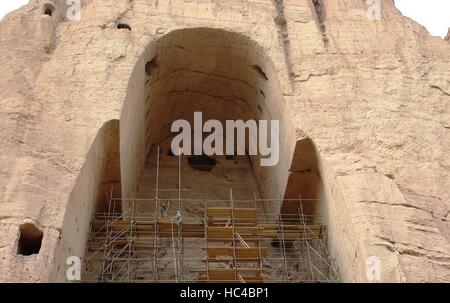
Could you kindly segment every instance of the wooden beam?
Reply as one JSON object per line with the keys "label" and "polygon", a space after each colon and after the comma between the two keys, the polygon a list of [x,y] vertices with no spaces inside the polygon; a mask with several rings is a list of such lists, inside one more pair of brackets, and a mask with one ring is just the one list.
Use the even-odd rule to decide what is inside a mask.
{"label": "wooden beam", "polygon": [[[235,224],[235,230],[245,242],[255,242],[259,238],[263,239],[278,238],[278,224],[261,224],[259,227]],[[318,237],[322,235],[323,225],[317,224],[307,225],[307,230],[305,234],[302,225],[289,224],[283,226],[285,240],[294,240],[303,239],[309,237]],[[204,223],[184,223],[181,225],[181,236],[184,238],[204,238]],[[214,241],[221,239],[225,242],[229,239],[233,238],[232,227],[214,226],[208,227],[208,238]],[[146,237],[153,238],[155,233],[155,221],[136,221],[136,233],[138,237]],[[157,223],[158,229],[159,237],[166,238],[172,237],[172,223],[167,219]],[[118,220],[112,224],[112,228],[117,234],[128,229],[131,225],[130,221],[126,220]],[[93,231],[98,233],[98,237],[102,237],[105,230],[106,220],[93,220]],[[178,232],[179,225],[173,224],[174,232]],[[253,223],[248,224],[253,225]]]}
{"label": "wooden beam", "polygon": [[[236,254],[237,258],[255,258],[259,259],[260,255],[260,249],[261,251],[261,255],[262,257],[266,257],[268,253],[268,248],[252,248],[240,247],[236,247]],[[210,256],[227,256],[232,257],[233,255],[233,248],[231,247],[208,247],[207,249],[206,247],[207,254]]]}
{"label": "wooden beam", "polygon": [[231,208],[227,208],[223,207],[225,208],[208,208],[207,211],[207,216],[210,218],[231,218],[232,216],[236,219],[249,218],[257,218],[257,210],[253,208],[237,208],[233,209]]}
{"label": "wooden beam", "polygon": [[209,229],[208,227],[207,234],[208,240],[221,239],[232,239],[233,237],[233,229],[230,227],[210,227]]}

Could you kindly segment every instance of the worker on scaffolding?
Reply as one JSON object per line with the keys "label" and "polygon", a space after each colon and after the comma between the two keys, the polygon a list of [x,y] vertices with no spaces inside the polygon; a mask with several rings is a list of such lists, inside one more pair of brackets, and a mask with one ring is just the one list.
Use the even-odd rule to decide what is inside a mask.
{"label": "worker on scaffolding", "polygon": [[161,217],[166,217],[167,212],[168,208],[168,204],[165,203],[164,202],[160,208],[160,213]]}
{"label": "worker on scaffolding", "polygon": [[177,213],[175,217],[176,224],[179,225],[181,224],[182,220],[182,216],[180,211],[177,211]]}

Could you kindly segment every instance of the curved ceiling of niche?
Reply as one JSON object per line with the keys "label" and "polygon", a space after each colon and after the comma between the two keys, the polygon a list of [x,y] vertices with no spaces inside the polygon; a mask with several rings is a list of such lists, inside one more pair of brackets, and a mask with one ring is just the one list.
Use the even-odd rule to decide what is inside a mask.
{"label": "curved ceiling of niche", "polygon": [[202,111],[204,120],[213,119],[224,121],[230,119],[260,119],[266,110],[265,99],[270,82],[266,69],[272,68],[261,48],[254,42],[242,35],[222,30],[203,28],[178,30],[170,33],[158,40],[154,46],[153,61],[151,62],[150,79],[148,86],[149,93],[147,102],[150,102],[150,121],[151,137],[160,141],[170,136],[170,124],[177,119],[186,119],[192,122],[194,111]]}

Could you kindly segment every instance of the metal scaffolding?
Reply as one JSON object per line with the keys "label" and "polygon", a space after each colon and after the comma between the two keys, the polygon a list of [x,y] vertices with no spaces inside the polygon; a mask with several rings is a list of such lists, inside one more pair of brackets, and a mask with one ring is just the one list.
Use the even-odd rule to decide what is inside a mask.
{"label": "metal scaffolding", "polygon": [[[338,282],[338,271],[328,253],[326,229],[318,215],[305,214],[302,207],[307,203],[316,203],[318,200],[306,200],[299,198],[288,202],[297,202],[299,206],[297,214],[269,214],[264,211],[266,203],[276,203],[280,205],[288,200],[282,199],[257,199],[255,194],[253,200],[235,200],[232,190],[228,200],[206,200],[182,199],[181,170],[179,168],[178,199],[160,199],[159,178],[159,151],[156,175],[155,199],[118,199],[108,196],[108,212],[93,214],[89,233],[84,261],[85,266],[83,281],[90,282],[233,282],[239,283],[256,282]],[[188,214],[185,207],[194,203],[202,206],[203,212],[177,218],[177,215],[168,215],[166,211],[169,205],[176,205],[176,213]],[[137,203],[155,203],[154,212],[148,213],[137,211]],[[116,204],[127,202],[130,206],[122,213],[116,212]]]}
{"label": "metal scaffolding", "polygon": [[[216,281],[227,282],[335,282],[338,278],[338,273],[329,256],[326,243],[326,229],[323,224],[309,222],[320,222],[317,216],[309,216],[302,213],[302,207],[299,208],[299,214],[295,216],[260,214],[257,206],[246,207],[220,206],[224,201],[203,201],[205,208],[204,213],[198,217],[185,217],[179,225],[173,217],[160,217],[158,213],[136,213],[133,200],[131,209],[123,214],[115,214],[111,209],[106,213],[94,214],[88,239],[85,275],[87,281],[120,282],[192,282],[201,281],[212,282]],[[240,204],[258,204],[268,200],[256,200],[254,201],[239,201]],[[191,203],[189,199],[182,203]]]}

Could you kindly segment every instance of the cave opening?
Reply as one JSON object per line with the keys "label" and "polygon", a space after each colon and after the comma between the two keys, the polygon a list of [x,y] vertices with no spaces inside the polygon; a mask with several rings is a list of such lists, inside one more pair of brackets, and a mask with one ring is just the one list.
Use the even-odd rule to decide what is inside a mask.
{"label": "cave opening", "polygon": [[51,17],[53,16],[55,10],[55,6],[54,8],[53,4],[48,3],[44,5],[43,10],[43,14],[44,14]]}
{"label": "cave opening", "polygon": [[127,24],[123,23],[119,23],[117,26],[117,29],[121,30],[124,29],[129,31],[133,30],[130,28],[132,27]]}
{"label": "cave opening", "polygon": [[41,248],[43,236],[43,232],[34,225],[29,223],[25,223],[20,226],[20,233],[17,252],[19,255],[28,256],[39,254]]}

